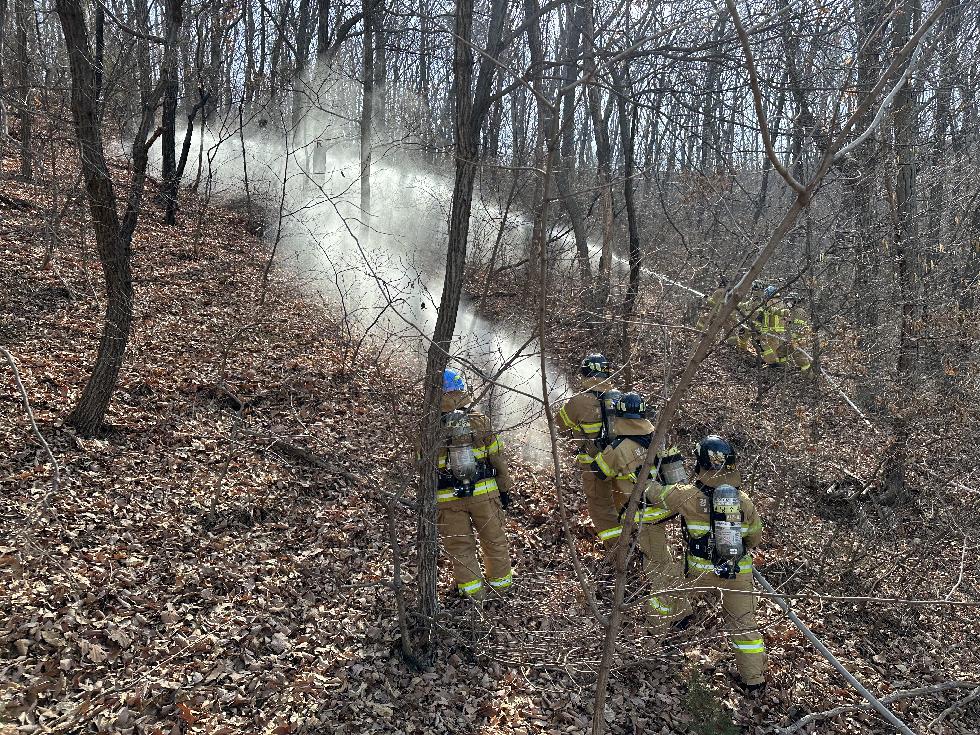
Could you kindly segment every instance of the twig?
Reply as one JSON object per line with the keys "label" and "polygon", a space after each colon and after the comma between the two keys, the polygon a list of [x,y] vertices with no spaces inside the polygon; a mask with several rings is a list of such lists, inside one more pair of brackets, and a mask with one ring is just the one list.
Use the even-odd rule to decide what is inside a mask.
{"label": "twig", "polygon": [[929,724],[927,729],[931,731],[935,726],[939,724],[954,712],[963,708],[980,697],[980,686],[975,686],[974,690],[958,701],[953,703],[948,707],[933,720]]}
{"label": "twig", "polygon": [[964,575],[966,551],[967,551],[967,537],[964,535],[959,574],[956,582],[945,597],[945,600],[949,600],[962,583]]}
{"label": "twig", "polygon": [[49,499],[52,493],[57,493],[60,489],[60,468],[47,442],[39,430],[30,403],[28,395],[22,383],[19,371],[12,355],[7,349],[0,347],[0,353],[2,353],[14,374],[14,378],[33,432],[45,451],[53,467],[52,487],[44,496],[42,503],[45,507],[49,507]]}
{"label": "twig", "polygon": [[731,16],[745,56],[745,64],[749,74],[751,90],[760,131],[767,157],[774,168],[793,190],[799,194],[805,194],[806,188],[786,168],[775,152],[766,114],[764,109],[756,66],[749,39],[733,0],[724,0]]}

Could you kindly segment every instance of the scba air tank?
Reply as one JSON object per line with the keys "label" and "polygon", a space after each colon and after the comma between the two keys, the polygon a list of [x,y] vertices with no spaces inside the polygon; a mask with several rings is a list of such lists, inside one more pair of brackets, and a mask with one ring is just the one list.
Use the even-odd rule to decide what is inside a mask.
{"label": "scba air tank", "polygon": [[712,505],[713,529],[715,552],[718,562],[730,562],[734,565],[743,556],[741,503],[738,490],[734,487],[726,484],[715,488],[712,494]]}
{"label": "scba air tank", "polygon": [[478,472],[477,463],[472,444],[472,431],[466,411],[456,410],[449,413],[443,418],[448,434],[449,468],[455,478],[464,482],[471,483],[476,479]]}
{"label": "scba air tank", "polygon": [[687,475],[684,465],[682,454],[674,446],[666,454],[661,461],[660,466],[660,472],[663,485],[671,485],[681,483],[687,481]]}

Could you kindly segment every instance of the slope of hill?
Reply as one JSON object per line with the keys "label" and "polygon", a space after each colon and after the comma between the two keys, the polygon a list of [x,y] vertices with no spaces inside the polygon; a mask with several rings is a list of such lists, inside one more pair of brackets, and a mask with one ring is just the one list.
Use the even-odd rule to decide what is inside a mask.
{"label": "slope of hill", "polygon": [[[412,493],[410,450],[417,382],[393,349],[368,343],[355,357],[348,326],[303,292],[301,279],[275,270],[262,300],[266,251],[241,215],[187,195],[179,227],[166,228],[157,209],[148,203],[135,241],[136,324],[106,433],[83,439],[61,423],[87,376],[101,324],[101,280],[83,213],[73,206],[51,235],[49,186],[2,181],[0,344],[13,353],[41,431],[57,460],[59,480],[32,432],[9,370],[0,384],[0,473],[4,503],[0,515],[0,726],[11,732],[383,732],[586,733],[602,629],[586,612],[564,543],[549,472],[515,466],[519,496],[510,522],[519,587],[511,600],[478,611],[452,601],[445,577],[440,656],[431,670],[414,671],[398,656],[388,512],[403,544],[412,536],[414,512],[391,496]],[[644,631],[636,585],[607,708],[613,733],[724,732],[729,719],[753,733],[771,732],[806,713],[856,701],[796,633],[769,605],[762,611],[773,660],[772,686],[765,698],[746,702],[728,685],[728,649],[709,616],[700,627],[662,646]],[[927,587],[916,545],[936,551],[918,505],[897,515],[902,545],[891,547],[893,569],[860,540],[881,538],[874,511],[815,522],[820,496],[793,491],[794,474],[753,471],[772,530],[771,563],[779,581],[795,578],[818,590],[876,595],[945,593],[962,569],[961,582],[950,594],[976,597],[974,567],[954,544],[928,570],[946,576]],[[800,600],[814,626],[876,691],[970,680],[976,669],[975,610]],[[729,425],[743,425],[762,462],[783,462],[804,447],[775,440],[799,409],[778,386]],[[708,406],[724,393],[727,405],[752,406],[750,377],[717,363],[693,405]],[[901,706],[910,720],[924,726],[949,706],[949,693],[926,693]],[[600,567],[583,507],[572,490],[573,536],[591,568]],[[881,732],[874,717],[851,714],[806,726],[811,731]],[[966,707],[945,718],[945,732],[968,732],[975,712]],[[693,409],[687,417],[692,435],[716,419]],[[861,587],[862,561],[882,575],[881,586]],[[806,561],[847,552],[852,561],[816,568]],[[849,421],[831,409],[824,437]],[[412,585],[412,554],[404,548],[406,585]],[[764,426],[745,425],[747,413],[769,416]],[[557,323],[568,337],[575,325]]]}

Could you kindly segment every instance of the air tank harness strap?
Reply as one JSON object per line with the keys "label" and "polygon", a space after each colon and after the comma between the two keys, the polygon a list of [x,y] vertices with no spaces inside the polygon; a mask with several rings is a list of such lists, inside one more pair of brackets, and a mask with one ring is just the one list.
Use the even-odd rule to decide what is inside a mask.
{"label": "air tank harness strap", "polygon": [[449,472],[439,472],[438,478],[437,489],[440,490],[455,489],[455,497],[468,497],[474,495],[474,490],[482,481],[496,477],[497,473],[495,469],[487,463],[478,460],[477,466],[478,468],[478,473],[472,484],[461,484],[459,480]]}
{"label": "air tank harness strap", "polygon": [[608,444],[607,430],[608,422],[608,418],[605,405],[605,401],[603,399],[604,391],[591,390],[587,391],[596,398],[599,404],[600,410],[600,417],[601,425],[597,436],[592,440],[601,453]]}

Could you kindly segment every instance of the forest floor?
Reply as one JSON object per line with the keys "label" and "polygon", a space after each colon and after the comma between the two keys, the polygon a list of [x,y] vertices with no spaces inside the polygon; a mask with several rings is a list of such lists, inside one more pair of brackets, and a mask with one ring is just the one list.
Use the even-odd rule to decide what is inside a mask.
{"label": "forest floor", "polygon": [[[519,583],[511,599],[478,610],[453,600],[444,567],[440,654],[429,670],[414,671],[398,656],[388,509],[403,541],[412,538],[414,515],[389,498],[412,491],[411,448],[418,385],[395,352],[368,343],[356,354],[347,327],[292,274],[275,269],[263,284],[268,252],[240,212],[205,204],[187,192],[178,227],[164,227],[152,180],[133,247],[137,319],[105,433],[82,438],[62,423],[90,369],[101,328],[103,292],[91,235],[76,208],[69,208],[52,241],[50,181],[29,184],[0,181],[0,345],[13,353],[40,429],[58,462],[58,477],[31,429],[9,368],[4,364],[0,396],[0,732],[270,733],[313,732],[584,733],[588,728],[602,629],[586,611],[561,533],[551,473],[513,460],[518,498],[509,525]],[[848,465],[858,477],[872,472],[880,449],[845,406],[794,378],[768,382],[759,398],[754,371],[721,353],[692,393],[677,437],[686,449],[707,426],[733,433],[747,457],[752,490],[768,527],[764,570],[788,591],[861,597],[977,600],[976,562],[966,552],[977,509],[943,482],[898,508],[879,508],[868,498],[821,493]],[[745,700],[729,683],[730,654],[713,616],[665,645],[647,634],[636,594],[621,639],[606,712],[614,733],[770,733],[808,714],[860,701],[770,602],[759,606],[772,664],[765,696]],[[798,612],[865,683],[880,695],[957,681],[963,686],[897,700],[893,708],[920,731],[978,686],[977,608],[800,598]],[[853,712],[805,725],[798,732],[886,733],[876,716]],[[571,485],[572,534],[590,569],[601,566],[581,496]],[[568,316],[552,324],[558,358],[573,365],[588,337]],[[976,702],[948,713],[933,732],[975,732]],[[917,461],[928,467],[951,450],[941,435]],[[645,364],[660,364],[653,341],[637,345]],[[651,293],[641,319],[664,307]],[[406,552],[404,572],[410,588],[415,564]]]}

